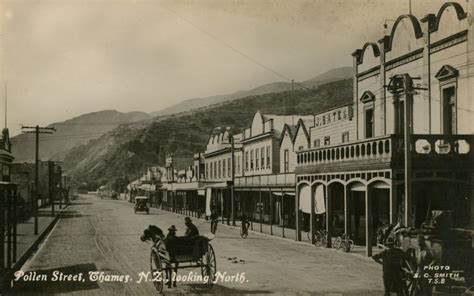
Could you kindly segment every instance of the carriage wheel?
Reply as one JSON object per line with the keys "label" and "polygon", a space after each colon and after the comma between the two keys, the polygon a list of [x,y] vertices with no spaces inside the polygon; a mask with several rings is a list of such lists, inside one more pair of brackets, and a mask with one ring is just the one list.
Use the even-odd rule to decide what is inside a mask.
{"label": "carriage wheel", "polygon": [[203,255],[203,260],[201,264],[201,272],[203,277],[207,275],[207,281],[205,284],[208,289],[212,288],[214,284],[215,276],[217,269],[215,253],[211,244],[208,245],[208,250],[204,256]]}
{"label": "carriage wheel", "polygon": [[[150,260],[150,267],[152,276],[152,280],[155,287],[158,292],[160,293],[162,292],[167,280],[167,275],[166,271],[163,267],[164,263],[155,249],[153,249],[151,253]],[[156,282],[155,280],[156,277]]]}
{"label": "carriage wheel", "polygon": [[410,248],[405,252],[409,257],[410,259],[404,261],[402,267],[403,273],[402,277],[403,285],[403,289],[404,295],[410,296],[414,296],[421,295],[421,290],[418,277],[416,273],[416,249]]}

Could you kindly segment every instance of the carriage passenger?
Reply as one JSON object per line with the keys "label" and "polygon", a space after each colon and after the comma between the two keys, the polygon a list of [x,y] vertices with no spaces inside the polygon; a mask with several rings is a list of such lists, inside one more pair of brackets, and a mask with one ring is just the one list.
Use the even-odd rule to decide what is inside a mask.
{"label": "carriage passenger", "polygon": [[185,224],[187,228],[185,234],[186,237],[190,237],[191,238],[199,236],[199,231],[197,227],[193,224],[191,219],[190,217],[186,217],[185,220]]}
{"label": "carriage passenger", "polygon": [[177,238],[176,234],[177,230],[178,229],[174,226],[176,225],[171,225],[168,229],[168,233],[164,240],[166,242],[172,241],[173,240]]}

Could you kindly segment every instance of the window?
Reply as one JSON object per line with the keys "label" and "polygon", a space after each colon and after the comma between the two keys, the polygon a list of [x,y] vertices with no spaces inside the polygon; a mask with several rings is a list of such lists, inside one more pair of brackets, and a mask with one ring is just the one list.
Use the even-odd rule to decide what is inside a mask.
{"label": "window", "polygon": [[444,88],[442,91],[443,100],[442,98],[442,130],[443,134],[448,135],[456,134],[456,106],[455,108],[456,101],[455,92],[455,88],[453,85],[452,87]]}
{"label": "window", "polygon": [[299,146],[298,149],[298,151],[300,151],[304,149],[304,146]]}
{"label": "window", "polygon": [[349,142],[349,132],[347,131],[345,132],[343,132],[342,135],[342,143],[346,143]]}
{"label": "window", "polygon": [[237,173],[239,174],[241,173],[240,168],[241,170],[240,164],[241,166],[240,160],[240,156],[237,156],[237,161],[236,159],[237,165]]}
{"label": "window", "polygon": [[259,170],[259,149],[258,147],[255,151],[255,158],[256,170]]}
{"label": "window", "polygon": [[260,148],[261,164],[261,168],[264,169],[265,167],[265,156],[264,158],[265,152],[265,148],[263,147]]}
{"label": "window", "polygon": [[223,159],[222,162],[222,177],[225,178],[226,176],[226,159]]}
{"label": "window", "polygon": [[314,148],[319,148],[320,146],[320,139],[315,139],[313,145],[314,143]]}
{"label": "window", "polygon": [[221,178],[221,160],[219,160],[218,163],[218,170],[217,168],[218,172],[218,178]]}
{"label": "window", "polygon": [[289,172],[289,151],[290,150],[286,149],[284,151],[284,172]]}
{"label": "window", "polygon": [[266,165],[269,170],[270,167],[270,156],[271,158],[270,146],[267,146],[266,149],[266,159],[267,157]]}
{"label": "window", "polygon": [[232,173],[232,171],[231,158],[228,158],[227,162],[228,164],[228,177],[231,177]]}
{"label": "window", "polygon": [[246,162],[245,170],[248,171],[249,169],[249,153],[250,152],[246,151],[245,156],[245,164]]}
{"label": "window", "polygon": [[374,136],[374,113],[373,108],[366,108],[364,114],[365,112],[365,138],[370,138]]}
{"label": "window", "polygon": [[399,98],[395,98],[394,106],[395,125],[395,133],[400,134],[404,134],[404,101],[403,101]]}
{"label": "window", "polygon": [[375,95],[370,91],[365,91],[360,99],[360,100],[364,105],[364,110],[363,112],[364,118],[365,138],[370,138],[374,136],[374,109]]}
{"label": "window", "polygon": [[329,146],[330,144],[330,138],[331,137],[327,136],[325,137],[324,138],[324,146]]}
{"label": "window", "polygon": [[254,168],[254,152],[253,148],[250,152],[250,170],[253,170]]}
{"label": "window", "polygon": [[206,179],[209,179],[209,163],[206,163],[205,168],[205,173]]}
{"label": "window", "polygon": [[456,88],[457,82],[459,75],[459,71],[451,65],[443,65],[440,69],[435,76],[439,81],[441,101],[441,129],[444,134],[448,135],[457,134],[457,115],[456,110],[457,106],[456,99],[457,94]]}
{"label": "window", "polygon": [[212,178],[215,179],[217,178],[217,165],[215,161],[212,163],[212,170],[213,174]]}

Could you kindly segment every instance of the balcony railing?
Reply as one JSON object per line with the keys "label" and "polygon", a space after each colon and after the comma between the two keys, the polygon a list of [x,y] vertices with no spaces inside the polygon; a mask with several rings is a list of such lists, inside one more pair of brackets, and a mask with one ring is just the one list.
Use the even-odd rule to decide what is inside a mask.
{"label": "balcony railing", "polygon": [[[332,164],[340,164],[349,163],[353,165],[363,164],[364,165],[391,163],[399,161],[403,161],[404,153],[404,146],[403,135],[387,135],[338,145],[305,150],[297,152],[297,172],[302,168],[315,165],[326,166]],[[416,134],[411,136],[411,156],[414,161],[431,160],[472,160],[473,154],[472,148],[474,145],[474,135],[428,135]]]}
{"label": "balcony railing", "polygon": [[236,187],[268,187],[272,186],[291,187],[295,185],[295,173],[282,173],[280,174],[276,174],[260,175],[250,176],[236,177],[234,183]]}

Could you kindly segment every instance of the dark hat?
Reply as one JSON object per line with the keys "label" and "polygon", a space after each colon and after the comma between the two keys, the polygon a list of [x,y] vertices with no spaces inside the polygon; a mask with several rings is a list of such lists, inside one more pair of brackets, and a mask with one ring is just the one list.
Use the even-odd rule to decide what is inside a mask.
{"label": "dark hat", "polygon": [[192,222],[192,221],[190,217],[185,217],[185,223],[189,223]]}
{"label": "dark hat", "polygon": [[176,229],[175,225],[171,225],[168,229],[170,231],[177,231],[177,227]]}

